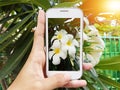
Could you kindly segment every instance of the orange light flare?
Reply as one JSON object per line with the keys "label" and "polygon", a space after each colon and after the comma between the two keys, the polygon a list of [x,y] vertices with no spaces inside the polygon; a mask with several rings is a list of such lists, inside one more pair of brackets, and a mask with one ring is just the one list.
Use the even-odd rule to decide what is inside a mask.
{"label": "orange light flare", "polygon": [[106,2],[106,7],[109,11],[118,12],[119,11],[120,13],[120,0],[108,0],[107,4]]}

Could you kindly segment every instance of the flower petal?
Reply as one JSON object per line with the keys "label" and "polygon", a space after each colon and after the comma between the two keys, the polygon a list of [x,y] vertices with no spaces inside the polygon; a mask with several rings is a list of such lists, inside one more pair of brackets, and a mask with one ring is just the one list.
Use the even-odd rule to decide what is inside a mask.
{"label": "flower petal", "polygon": [[96,37],[95,39],[94,37],[95,42],[100,45],[104,48],[105,47],[105,43],[104,42],[100,37]]}
{"label": "flower petal", "polygon": [[73,45],[77,46],[78,48],[79,44],[78,42],[75,38],[72,43],[73,43]]}
{"label": "flower petal", "polygon": [[60,31],[63,35],[67,34],[66,30],[62,29]]}
{"label": "flower petal", "polygon": [[64,45],[62,45],[62,51],[67,53],[67,51],[69,47],[68,47]]}
{"label": "flower petal", "polygon": [[60,47],[60,43],[59,40],[55,40],[53,43],[52,47],[50,48],[52,49],[59,48]]}
{"label": "flower petal", "polygon": [[65,43],[69,40],[67,36],[67,35],[64,35],[62,39],[61,40],[62,44],[67,44]]}
{"label": "flower petal", "polygon": [[94,59],[94,61],[97,63],[95,65],[99,63],[101,55],[102,55],[102,52],[90,52],[90,53]]}
{"label": "flower petal", "polygon": [[49,51],[49,55],[48,56],[50,60],[54,54],[54,51]]}
{"label": "flower petal", "polygon": [[70,46],[68,51],[69,55],[73,57],[74,59],[75,57],[76,49],[73,45],[71,48]]}
{"label": "flower petal", "polygon": [[59,55],[62,59],[66,59],[67,55],[67,50],[66,52],[62,51],[61,52]]}
{"label": "flower petal", "polygon": [[60,57],[58,55],[54,55],[53,58],[52,64],[53,63],[55,65],[59,65],[60,63]]}
{"label": "flower petal", "polygon": [[72,40],[73,39],[73,35],[72,34],[68,34],[67,37],[70,39],[68,40]]}
{"label": "flower petal", "polygon": [[56,36],[53,36],[51,40],[51,44],[53,41],[54,40],[56,39]]}
{"label": "flower petal", "polygon": [[58,31],[56,31],[55,34],[56,35],[60,32]]}
{"label": "flower petal", "polygon": [[93,66],[94,66],[98,63],[96,61],[91,54],[86,54],[87,59],[90,61]]}

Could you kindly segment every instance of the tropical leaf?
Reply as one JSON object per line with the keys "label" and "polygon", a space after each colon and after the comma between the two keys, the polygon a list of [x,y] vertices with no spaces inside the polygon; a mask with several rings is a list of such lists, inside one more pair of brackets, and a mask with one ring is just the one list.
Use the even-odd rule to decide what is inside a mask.
{"label": "tropical leaf", "polygon": [[63,3],[64,2],[73,2],[78,1],[85,2],[87,0],[61,0],[59,1]]}
{"label": "tropical leaf", "polygon": [[22,1],[24,0],[8,0],[10,1],[6,0],[1,0],[0,3],[0,7],[3,6],[11,5],[21,3],[28,3],[28,1],[26,0]]}
{"label": "tropical leaf", "polygon": [[0,37],[0,44],[4,42],[6,40],[14,33],[15,33],[18,28],[22,27],[22,25],[26,23],[30,18],[33,14],[34,13],[31,13],[25,17],[22,21],[18,23],[13,27],[6,33],[3,33]]}
{"label": "tropical leaf", "polygon": [[5,65],[0,71],[0,80],[13,71],[20,62],[26,53],[28,49],[28,47],[29,49],[31,45],[33,40],[32,37],[33,39],[33,35],[30,34],[26,39],[23,39],[25,40],[20,42],[22,43],[15,48],[17,48],[14,52],[9,58]]}
{"label": "tropical leaf", "polygon": [[90,90],[96,90],[94,86],[90,83],[87,84],[87,85]]}
{"label": "tropical leaf", "polygon": [[16,15],[8,17],[2,19],[1,21],[0,19],[0,23],[4,23],[12,19],[12,18],[16,18]]}
{"label": "tropical leaf", "polygon": [[4,43],[3,42],[0,46],[0,51],[1,51],[5,48],[10,44],[14,42],[12,41],[20,34],[24,34],[22,33],[26,30],[23,29],[30,27],[29,26],[34,22],[32,21],[27,24],[29,25],[26,25],[18,34],[14,34],[16,35],[10,38]]}
{"label": "tropical leaf", "polygon": [[3,6],[11,5],[18,4],[24,4],[22,3],[31,4],[36,4],[34,5],[39,6],[46,10],[51,7],[50,2],[47,0],[8,0],[10,1],[6,0],[1,0],[0,3],[0,7]]}
{"label": "tropical leaf", "polygon": [[76,0],[78,1],[70,2],[64,2],[59,4],[53,7],[55,8],[62,7],[62,8],[65,7],[73,7],[75,4],[80,3],[81,0]]}
{"label": "tropical leaf", "polygon": [[22,15],[29,14],[27,13],[32,13],[34,11],[32,10],[28,10],[30,11],[23,12],[16,15],[9,16],[1,19],[0,22],[1,24],[6,22],[12,19],[14,19],[20,17]]}
{"label": "tropical leaf", "polygon": [[64,2],[74,2],[78,0],[61,0],[59,1],[63,3]]}
{"label": "tropical leaf", "polygon": [[117,56],[113,57],[101,60],[99,64],[95,66],[97,67],[94,68],[98,69],[102,69],[115,70],[120,70],[120,56]]}
{"label": "tropical leaf", "polygon": [[46,9],[51,8],[50,2],[47,0],[31,0],[33,4],[34,4],[41,7],[45,10],[48,10]]}
{"label": "tropical leaf", "polygon": [[99,75],[100,80],[108,85],[116,87],[118,89],[120,89],[120,83],[116,82],[116,81],[109,78],[103,75]]}

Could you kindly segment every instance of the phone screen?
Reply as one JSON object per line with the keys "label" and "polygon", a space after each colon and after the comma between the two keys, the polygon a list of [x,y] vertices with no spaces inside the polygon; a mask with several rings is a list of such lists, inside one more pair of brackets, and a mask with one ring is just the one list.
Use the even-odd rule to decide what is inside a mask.
{"label": "phone screen", "polygon": [[80,27],[80,18],[48,18],[48,61],[49,59],[48,64],[49,71],[76,71],[80,70],[80,64],[79,66],[80,58],[80,49],[83,49],[80,46],[80,40],[81,36]]}

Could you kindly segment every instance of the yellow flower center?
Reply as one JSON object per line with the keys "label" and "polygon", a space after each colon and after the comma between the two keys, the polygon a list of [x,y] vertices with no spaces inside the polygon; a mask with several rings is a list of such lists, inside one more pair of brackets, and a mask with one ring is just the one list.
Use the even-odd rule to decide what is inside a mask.
{"label": "yellow flower center", "polygon": [[58,34],[57,37],[59,39],[63,38],[62,37],[62,34]]}
{"label": "yellow flower center", "polygon": [[54,50],[55,54],[61,53],[60,52],[60,48],[55,48]]}
{"label": "yellow flower center", "polygon": [[72,43],[71,40],[68,40],[67,43],[68,46],[71,46]]}

